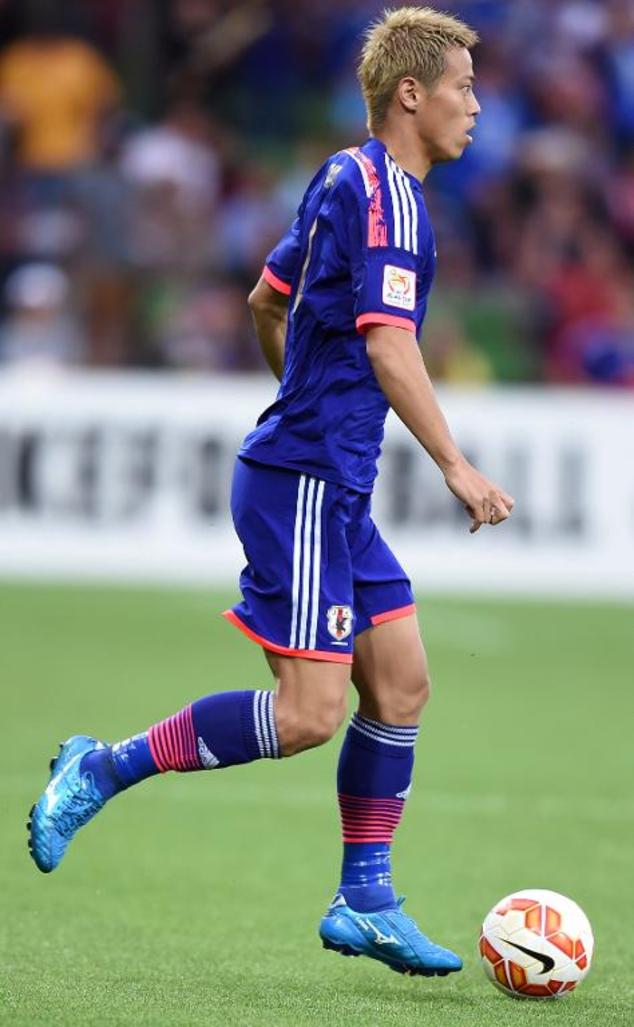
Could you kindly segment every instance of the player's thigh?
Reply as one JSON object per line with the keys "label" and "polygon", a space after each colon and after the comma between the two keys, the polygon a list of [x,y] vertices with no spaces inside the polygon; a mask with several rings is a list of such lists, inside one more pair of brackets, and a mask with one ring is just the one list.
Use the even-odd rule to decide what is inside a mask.
{"label": "player's thigh", "polygon": [[421,710],[428,699],[430,684],[427,658],[415,612],[406,616],[380,623],[363,631],[355,639],[352,679],[360,698],[361,715],[386,723],[398,725],[408,725],[417,723]]}
{"label": "player's thigh", "polygon": [[253,640],[274,653],[325,662],[351,664],[353,645],[353,590],[350,552],[346,533],[347,515],[347,491],[332,483],[292,471],[256,465],[239,460],[236,467],[232,496],[232,514],[247,560],[240,577],[241,601],[225,614],[231,622]]}
{"label": "player's thigh", "polygon": [[277,730],[282,750],[286,755],[321,744],[329,740],[339,727],[345,717],[347,709],[347,693],[350,681],[350,665],[277,654],[267,650],[263,650],[275,680],[276,699],[275,704]]}

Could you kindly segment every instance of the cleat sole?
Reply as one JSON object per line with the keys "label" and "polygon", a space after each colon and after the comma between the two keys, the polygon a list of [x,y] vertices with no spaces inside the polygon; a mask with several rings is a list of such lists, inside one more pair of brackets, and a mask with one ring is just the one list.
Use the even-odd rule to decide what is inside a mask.
{"label": "cleat sole", "polygon": [[387,964],[391,970],[406,976],[422,976],[428,978],[436,976],[447,976],[450,971],[448,970],[438,970],[434,969],[414,968],[403,964],[397,965],[391,964]]}
{"label": "cleat sole", "polygon": [[[452,971],[448,969],[422,968],[417,968],[411,967],[405,964],[397,964],[391,963],[386,960],[377,960],[383,963],[393,971],[402,975],[409,976],[422,976],[428,978],[436,976],[441,977],[447,976]],[[326,939],[322,938],[322,945],[325,950],[334,951],[344,956],[351,957],[357,957],[364,954],[347,944],[339,944]]]}
{"label": "cleat sole", "polygon": [[361,955],[361,953],[350,946],[345,944],[340,945],[324,939],[322,939],[323,948],[329,950],[337,952],[344,956],[357,957]]}

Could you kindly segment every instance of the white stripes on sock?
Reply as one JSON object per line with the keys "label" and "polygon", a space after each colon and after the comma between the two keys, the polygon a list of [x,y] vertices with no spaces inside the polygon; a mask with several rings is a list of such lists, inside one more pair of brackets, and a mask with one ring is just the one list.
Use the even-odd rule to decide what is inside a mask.
{"label": "white stripes on sock", "polygon": [[277,759],[281,756],[274,715],[274,693],[266,690],[258,690],[254,692],[253,709],[254,726],[260,755],[263,758]]}
{"label": "white stripes on sock", "polygon": [[410,727],[393,726],[365,718],[355,712],[350,723],[351,728],[376,741],[395,746],[413,748],[416,742],[419,730],[418,726]]}

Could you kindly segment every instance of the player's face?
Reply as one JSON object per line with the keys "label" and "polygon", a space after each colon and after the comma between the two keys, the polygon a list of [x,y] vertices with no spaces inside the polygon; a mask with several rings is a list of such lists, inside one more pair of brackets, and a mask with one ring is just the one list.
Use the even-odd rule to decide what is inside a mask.
{"label": "player's face", "polygon": [[471,56],[467,48],[453,48],[447,52],[445,72],[431,92],[426,92],[416,114],[419,135],[432,164],[458,159],[472,140],[470,134],[480,110],[473,88],[474,76]]}

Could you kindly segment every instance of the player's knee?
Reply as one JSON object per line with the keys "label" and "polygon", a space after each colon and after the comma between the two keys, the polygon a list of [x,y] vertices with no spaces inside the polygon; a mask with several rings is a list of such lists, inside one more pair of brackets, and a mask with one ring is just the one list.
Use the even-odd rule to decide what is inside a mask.
{"label": "player's knee", "polygon": [[280,710],[278,728],[282,752],[286,757],[311,748],[317,747],[329,741],[337,731],[346,716],[346,702],[342,701],[312,710]]}
{"label": "player's knee", "polygon": [[347,710],[347,705],[344,700],[343,702],[321,710],[310,725],[310,729],[312,740],[312,746],[316,746],[324,744],[332,738],[343,722],[345,718]]}
{"label": "player's knee", "polygon": [[401,686],[394,694],[392,700],[399,723],[410,722],[419,717],[430,697],[431,683],[428,671],[426,667],[419,670],[405,681],[401,682]]}
{"label": "player's knee", "polygon": [[427,669],[425,669],[420,678],[418,685],[418,692],[419,710],[422,710],[428,702],[431,694],[431,681],[429,673]]}

